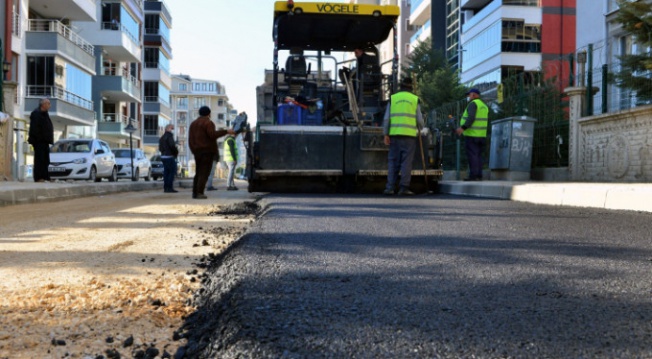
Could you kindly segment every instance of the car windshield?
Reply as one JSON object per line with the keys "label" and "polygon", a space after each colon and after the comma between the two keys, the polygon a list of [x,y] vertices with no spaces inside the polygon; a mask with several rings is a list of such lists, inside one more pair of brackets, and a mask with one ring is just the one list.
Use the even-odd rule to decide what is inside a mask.
{"label": "car windshield", "polygon": [[57,142],[52,146],[50,151],[54,153],[87,153],[91,151],[91,145],[90,141],[64,141],[62,142]]}
{"label": "car windshield", "polygon": [[161,160],[159,155],[154,155],[156,156],[152,156],[150,159],[150,161],[156,162],[160,162]]}
{"label": "car windshield", "polygon": [[114,153],[116,158],[129,158],[129,156],[130,150],[126,149],[114,149],[113,152]]}

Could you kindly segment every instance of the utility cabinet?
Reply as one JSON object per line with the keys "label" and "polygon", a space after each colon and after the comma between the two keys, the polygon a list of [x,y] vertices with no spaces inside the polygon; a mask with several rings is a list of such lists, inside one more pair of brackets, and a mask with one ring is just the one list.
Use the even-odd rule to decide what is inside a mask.
{"label": "utility cabinet", "polygon": [[489,167],[491,171],[491,179],[498,180],[520,180],[525,181],[530,179],[530,175],[532,156],[534,126],[537,120],[531,117],[523,116],[518,116],[492,121],[492,125]]}

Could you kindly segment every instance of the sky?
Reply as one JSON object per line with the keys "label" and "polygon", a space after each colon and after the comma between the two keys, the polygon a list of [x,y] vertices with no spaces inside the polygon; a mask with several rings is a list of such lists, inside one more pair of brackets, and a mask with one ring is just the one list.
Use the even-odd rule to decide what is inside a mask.
{"label": "sky", "polygon": [[[273,53],[272,25],[274,0],[164,0],[172,16],[171,43],[173,57],[170,63],[171,73],[188,75],[194,78],[219,81],[225,87],[229,101],[238,112],[246,111],[250,119],[256,119],[256,87],[263,83],[265,69],[272,69]],[[349,0],[330,0],[331,3],[343,3]]]}

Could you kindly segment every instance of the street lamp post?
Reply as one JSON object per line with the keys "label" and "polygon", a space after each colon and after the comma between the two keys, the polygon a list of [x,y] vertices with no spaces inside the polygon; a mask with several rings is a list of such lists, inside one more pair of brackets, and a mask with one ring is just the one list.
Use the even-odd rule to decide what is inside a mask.
{"label": "street lamp post", "polygon": [[132,124],[132,119],[129,119],[129,123],[125,128],[124,130],[129,133],[130,154],[131,168],[131,180],[133,181],[137,181],[134,177],[134,172],[135,174],[133,159],[134,155],[133,150],[132,137],[133,133],[137,130]]}

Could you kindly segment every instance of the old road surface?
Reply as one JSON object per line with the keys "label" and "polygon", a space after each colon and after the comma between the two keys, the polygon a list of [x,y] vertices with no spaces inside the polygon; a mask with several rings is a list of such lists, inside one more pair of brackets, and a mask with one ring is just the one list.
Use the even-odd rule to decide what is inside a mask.
{"label": "old road surface", "polygon": [[515,202],[437,195],[406,198],[371,196],[267,195],[260,202],[264,214],[241,239],[213,263],[197,301],[200,309],[186,319],[181,333],[189,340],[176,356],[215,358],[652,358],[652,222],[648,213],[542,206]]}

